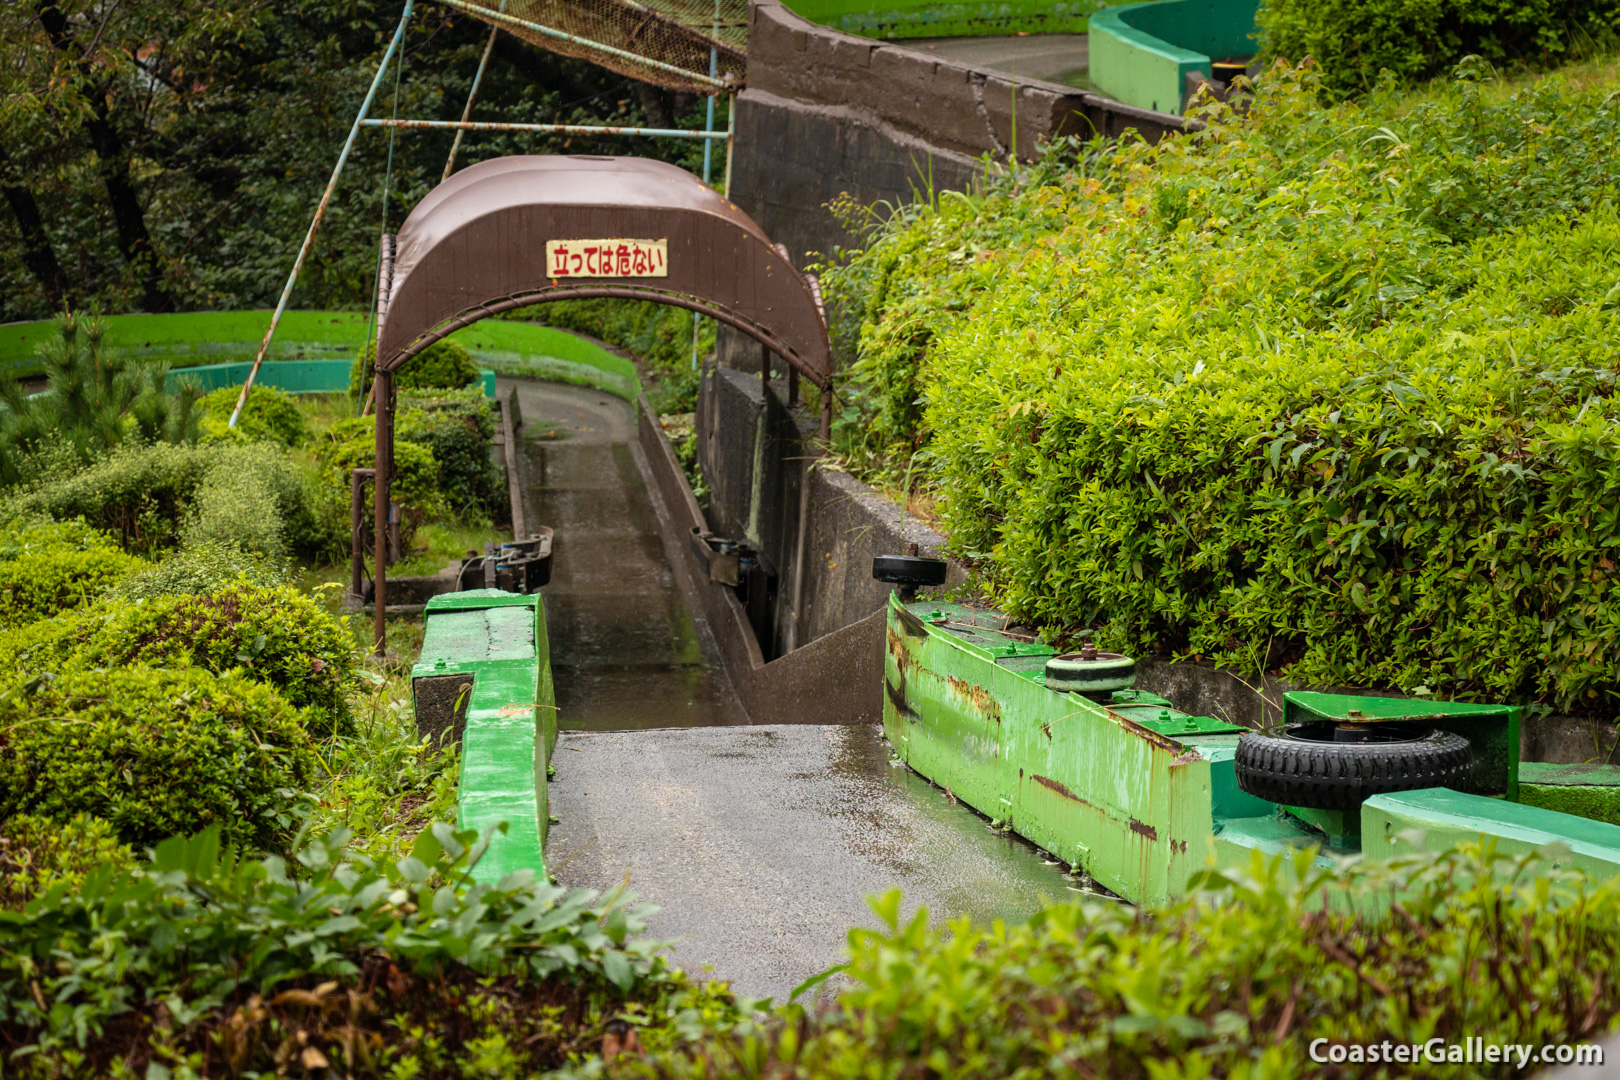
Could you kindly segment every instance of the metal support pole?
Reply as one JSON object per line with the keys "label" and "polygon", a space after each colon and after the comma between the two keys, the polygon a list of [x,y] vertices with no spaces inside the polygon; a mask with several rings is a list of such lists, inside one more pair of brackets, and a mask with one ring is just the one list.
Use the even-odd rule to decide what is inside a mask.
{"label": "metal support pole", "polygon": [[404,119],[379,119],[363,120],[363,127],[506,132],[524,132],[591,135],[596,134],[673,138],[722,139],[728,137],[722,132],[709,133],[682,129],[665,129],[559,124],[542,124]]}
{"label": "metal support pole", "polygon": [[414,5],[415,0],[406,0],[402,16],[349,133],[280,297],[268,328],[227,426],[235,427],[297,280],[353,146],[394,54],[402,43]]}
{"label": "metal support pole", "polygon": [[[487,65],[500,28],[492,24],[490,32],[477,69],[461,119],[463,123],[469,121]],[[456,157],[466,129],[458,128],[451,147],[440,183],[448,180],[452,173]],[[501,0],[499,11],[504,12],[507,0]]]}
{"label": "metal support pole", "polygon": [[374,502],[374,619],[375,656],[382,658],[386,653],[386,582],[389,551],[389,518],[391,478],[393,459],[394,387],[392,371],[383,370],[379,365],[374,386],[376,393]]}
{"label": "metal support pole", "polygon": [[364,506],[364,489],[367,481],[375,476],[374,469],[351,469],[351,571],[350,592],[359,602],[363,597],[364,574],[363,570],[364,550],[362,536],[365,523]]}
{"label": "metal support pole", "polygon": [[832,388],[830,382],[820,388],[821,406],[821,414],[819,432],[821,438],[825,443],[830,437],[830,427],[832,415]]}
{"label": "metal support pole", "polygon": [[687,80],[725,89],[729,84],[723,80],[708,78],[698,73],[688,71],[679,67],[548,27],[541,24],[484,8],[459,0],[440,0],[440,2],[479,18],[520,28],[553,39],[581,46],[644,67],[677,75]]}
{"label": "metal support pole", "polygon": [[726,145],[726,161],[724,179],[723,196],[729,200],[731,187],[734,141],[733,137],[735,124],[735,94],[728,95],[728,125],[725,133]]}

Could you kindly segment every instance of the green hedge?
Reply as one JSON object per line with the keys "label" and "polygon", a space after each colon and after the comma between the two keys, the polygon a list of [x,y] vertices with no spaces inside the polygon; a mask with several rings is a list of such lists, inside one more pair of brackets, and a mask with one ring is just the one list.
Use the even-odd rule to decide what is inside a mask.
{"label": "green hedge", "polygon": [[[1477,849],[1351,869],[1343,878],[1311,866],[1312,852],[1273,858],[1209,882],[1210,889],[1158,913],[1098,902],[1050,907],[1021,926],[930,925],[926,910],[904,919],[897,891],[872,902],[883,928],[850,931],[850,961],[839,974],[850,982],[829,1009],[790,1009],[761,1031],[711,1038],[665,1055],[621,1062],[613,1077],[705,1078],[813,1077],[822,1080],[915,1077],[994,1080],[1058,1077],[1242,1078],[1284,1080],[1302,1076],[1506,1076],[1538,1072],[1464,1063],[1464,1040],[1572,1047],[1601,1040],[1620,1012],[1620,880],[1599,884],[1550,870],[1545,862],[1494,860]],[[1322,902],[1329,893],[1385,910],[1379,896],[1400,895],[1400,915],[1356,916]],[[1336,1068],[1320,1062],[1336,1043],[1353,1062]]]}
{"label": "green hedge", "polygon": [[198,403],[202,413],[201,430],[206,437],[213,440],[240,441],[269,440],[288,447],[298,446],[307,436],[307,425],[294,396],[275,388],[259,385],[253,389],[234,430],[228,426],[241,392],[241,386],[221,387],[202,397]]}
{"label": "green hedge", "polygon": [[316,495],[296,464],[281,448],[264,442],[241,445],[157,445],[123,446],[85,469],[45,483],[10,500],[11,511],[21,515],[66,520],[81,518],[95,528],[111,533],[127,551],[146,553],[173,546],[182,540],[235,542],[274,555],[285,549],[301,554],[315,554],[324,535]]}
{"label": "green hedge", "polygon": [[142,560],[123,553],[110,538],[78,521],[59,524],[16,524],[0,529],[0,628],[13,627],[50,616],[94,600],[147,566]]}
{"label": "green hedge", "polygon": [[1620,158],[1620,97],[1553,78],[1493,103],[1469,83],[1417,105],[1319,107],[1309,76],[1271,71],[1246,116],[1218,113],[1204,133],[1159,144],[1088,148],[1077,164],[1056,159],[1002,180],[983,197],[949,196],[899,214],[828,285],[860,354],[844,391],[839,445],[867,476],[898,478],[914,463],[958,552],[977,562],[1006,610],[1057,635],[1099,625],[1107,642],[1136,652],[1202,657],[1316,684],[1380,686],[1612,711],[1620,691],[1620,595],[1611,586],[1620,557],[1620,298],[1620,228],[1613,162]]}
{"label": "green hedge", "polygon": [[67,668],[55,675],[14,678],[0,690],[0,730],[5,731],[5,753],[0,755],[0,818],[27,813],[64,823],[83,813],[108,821],[126,843],[143,844],[217,825],[234,840],[264,845],[289,828],[297,792],[314,777],[315,754],[294,710],[273,690],[235,674],[217,676],[198,668],[164,669],[136,664],[108,669]]}
{"label": "green hedge", "polygon": [[275,688],[295,708],[306,711],[304,719],[316,734],[347,731],[352,721],[348,694],[356,680],[352,637],[342,621],[328,613],[310,597],[289,585],[266,587],[239,580],[209,594],[167,594],[139,602],[109,601],[0,635],[0,670],[41,673],[66,665],[113,667],[130,664],[177,666],[196,665],[219,675],[232,671]]}
{"label": "green hedge", "polygon": [[1340,97],[1373,89],[1385,69],[1401,80],[1427,79],[1444,73],[1466,56],[1475,55],[1501,68],[1546,67],[1594,46],[1612,48],[1620,34],[1620,2],[1604,0],[1414,0],[1264,0],[1256,14],[1263,57],[1301,61],[1311,56],[1322,69],[1324,86]]}
{"label": "green hedge", "polygon": [[[479,369],[469,350],[459,342],[448,338],[432,344],[401,366],[395,373],[395,391],[441,389],[460,389],[472,385],[479,377]],[[350,397],[357,397],[363,390],[370,392],[375,373],[376,346],[374,341],[367,344],[360,353],[360,362],[351,369]]]}

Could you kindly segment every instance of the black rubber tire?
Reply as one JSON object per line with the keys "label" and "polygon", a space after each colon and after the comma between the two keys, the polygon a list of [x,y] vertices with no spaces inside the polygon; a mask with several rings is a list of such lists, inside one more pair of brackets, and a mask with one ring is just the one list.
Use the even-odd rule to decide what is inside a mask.
{"label": "black rubber tire", "polygon": [[1235,772],[1239,787],[1247,793],[1277,804],[1324,810],[1355,810],[1369,796],[1434,787],[1456,787],[1469,777],[1473,756],[1469,740],[1459,735],[1434,729],[1401,741],[1359,743],[1323,741],[1304,737],[1304,730],[1320,724],[1292,724],[1279,734],[1246,731],[1240,738],[1235,757]]}
{"label": "black rubber tire", "polygon": [[944,560],[917,556],[895,555],[880,555],[873,558],[873,577],[879,581],[913,588],[942,585],[946,579],[948,566]]}

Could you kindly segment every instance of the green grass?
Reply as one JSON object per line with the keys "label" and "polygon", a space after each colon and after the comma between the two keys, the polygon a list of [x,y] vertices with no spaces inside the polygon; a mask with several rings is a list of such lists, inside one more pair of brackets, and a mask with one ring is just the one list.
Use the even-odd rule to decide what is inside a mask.
{"label": "green grass", "polygon": [[[633,400],[641,391],[633,363],[594,344],[557,328],[503,320],[488,320],[450,335],[473,352],[478,365],[502,373],[590,385]],[[254,359],[270,319],[269,311],[225,311],[156,315],[140,314],[105,316],[107,344],[137,355],[166,358],[176,368]],[[359,312],[294,311],[284,314],[267,360],[327,359],[352,357],[365,341],[368,316]],[[34,351],[54,333],[51,321],[0,325],[0,367],[24,376],[39,373]]]}

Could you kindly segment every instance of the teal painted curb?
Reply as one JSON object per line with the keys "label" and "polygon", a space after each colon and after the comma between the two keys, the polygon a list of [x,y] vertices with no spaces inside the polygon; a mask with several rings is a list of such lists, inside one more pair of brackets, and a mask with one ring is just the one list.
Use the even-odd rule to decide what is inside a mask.
{"label": "teal painted curb", "polygon": [[1180,116],[1187,73],[1195,71],[1211,76],[1211,60],[1250,56],[1257,48],[1250,36],[1255,29],[1256,0],[1155,0],[1104,9],[1090,18],[1089,78],[1108,95],[1126,104]]}
{"label": "teal painted curb", "polygon": [[426,604],[426,627],[420,659],[412,670],[412,679],[468,673],[474,680],[466,710],[458,791],[458,828],[485,831],[505,822],[506,834],[497,833],[471,874],[476,881],[494,883],[513,872],[530,871],[540,880],[546,877],[543,849],[548,827],[547,768],[555,747],[557,733],[544,604],[540,595],[522,595],[495,590],[473,590],[436,596]]}
{"label": "teal painted curb", "polygon": [[1568,848],[1568,854],[1553,854],[1554,867],[1577,867],[1600,881],[1620,875],[1620,826],[1537,807],[1437,788],[1370,797],[1362,806],[1362,851],[1370,858],[1387,858],[1413,850],[1400,836],[1407,830],[1420,830],[1424,835],[1422,850],[1435,852],[1484,838],[1495,840],[1498,852],[1519,856],[1555,844]]}

